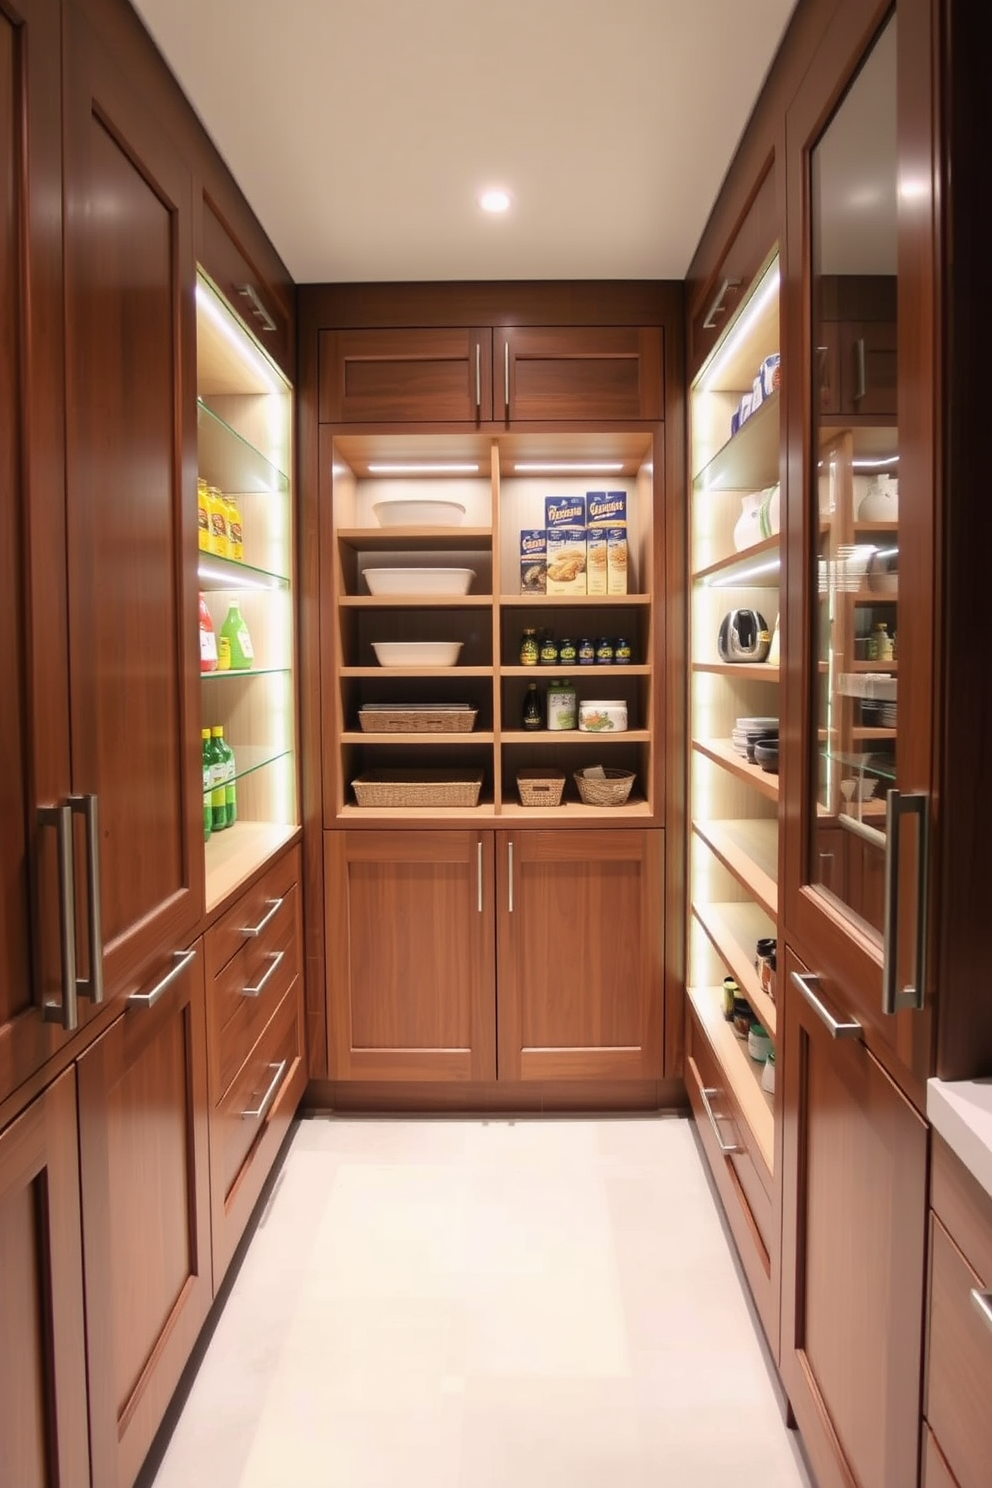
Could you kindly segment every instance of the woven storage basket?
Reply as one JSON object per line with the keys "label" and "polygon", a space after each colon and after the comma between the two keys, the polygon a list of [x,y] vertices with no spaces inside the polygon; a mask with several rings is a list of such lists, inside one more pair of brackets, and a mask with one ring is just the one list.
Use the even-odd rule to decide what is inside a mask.
{"label": "woven storage basket", "polygon": [[575,773],[574,777],[582,802],[589,805],[600,806],[619,806],[626,802],[636,777],[634,773],[613,768],[605,768],[603,773],[605,778],[588,777],[581,771]]}
{"label": "woven storage basket", "polygon": [[360,807],[475,807],[478,803],[482,781],[482,772],[413,770],[403,771],[381,771],[368,772],[351,782]]}
{"label": "woven storage basket", "polygon": [[361,729],[365,732],[398,733],[460,733],[472,731],[477,717],[477,710],[466,711],[450,709],[430,710],[399,709],[395,712],[360,710],[358,716]]}
{"label": "woven storage basket", "polygon": [[526,807],[540,807],[545,806],[556,807],[560,804],[566,778],[563,773],[553,768],[534,767],[517,771],[517,785],[522,805]]}

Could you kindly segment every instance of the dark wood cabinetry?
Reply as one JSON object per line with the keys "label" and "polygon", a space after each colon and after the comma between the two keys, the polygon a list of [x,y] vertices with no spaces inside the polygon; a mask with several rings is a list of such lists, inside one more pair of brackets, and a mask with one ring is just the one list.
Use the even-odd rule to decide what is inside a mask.
{"label": "dark wood cabinetry", "polygon": [[[810,975],[790,952],[785,957],[783,987],[785,1013],[783,1215],[781,1374],[820,1488],[849,1488],[849,1484],[910,1485],[917,1481],[926,1209],[927,1129],[923,1120],[869,1052],[836,984]],[[796,972],[806,979],[807,999],[792,976]]]}
{"label": "dark wood cabinetry", "polygon": [[197,250],[198,261],[231,307],[235,310],[253,336],[291,379],[294,375],[291,314],[280,295],[252,261],[250,248],[240,241],[236,231],[224,217],[223,211],[206,190],[203,195],[200,234]]}
{"label": "dark wood cabinetry", "polygon": [[0,1433],[3,1481],[15,1488],[91,1488],[88,1448],[75,1073],[69,1069],[0,1135],[0,1344]]}
{"label": "dark wood cabinetry", "polygon": [[663,1052],[664,834],[656,830],[585,829],[572,831],[540,830],[496,833],[498,1067],[501,1080],[623,1080],[660,1078]]}
{"label": "dark wood cabinetry", "polygon": [[768,258],[770,246],[779,238],[779,214],[776,199],[776,174],[767,161],[760,178],[719,262],[696,291],[689,309],[689,365],[691,378],[699,370],[739,308],[745,301],[759,271]]}
{"label": "dark wood cabinetry", "polygon": [[79,1143],[85,1276],[90,1424],[94,1487],[129,1488],[157,1430],[209,1308],[212,1296],[203,953],[200,944],[159,968],[156,981],[132,995],[124,1012],[79,1060]]}
{"label": "dark wood cabinetry", "polygon": [[338,330],[320,333],[320,418],[321,422],[369,423],[450,422],[472,424],[492,419],[492,331],[488,328],[445,328]]}
{"label": "dark wood cabinetry", "polygon": [[493,386],[494,418],[511,422],[558,420],[657,420],[663,418],[663,332],[657,327],[613,327],[591,326],[545,327],[529,326],[498,329],[495,333]]}
{"label": "dark wood cabinetry", "polygon": [[895,276],[823,275],[820,280],[819,333],[815,356],[819,377],[819,405],[821,414],[895,419],[897,412],[897,282]]}

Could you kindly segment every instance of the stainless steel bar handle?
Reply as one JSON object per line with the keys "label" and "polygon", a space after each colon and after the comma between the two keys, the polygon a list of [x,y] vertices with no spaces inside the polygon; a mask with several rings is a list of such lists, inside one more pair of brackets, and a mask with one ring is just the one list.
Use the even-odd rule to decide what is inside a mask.
{"label": "stainless steel bar handle", "polygon": [[856,388],[853,397],[853,401],[860,401],[865,397],[867,389],[866,382],[866,366],[865,343],[864,337],[859,337],[855,343]]}
{"label": "stainless steel bar handle", "polygon": [[475,371],[476,393],[476,403],[477,411],[481,410],[481,343],[477,342],[475,350]]}
{"label": "stainless steel bar handle", "polygon": [[982,1317],[988,1327],[992,1330],[992,1291],[982,1291],[973,1287],[970,1292],[971,1299],[976,1309]]}
{"label": "stainless steel bar handle", "polygon": [[283,1059],[278,1065],[270,1066],[275,1072],[271,1081],[257,1107],[242,1112],[242,1119],[254,1119],[263,1120],[272,1104],[287,1066],[287,1060]]}
{"label": "stainless steel bar handle", "polygon": [[259,321],[263,330],[267,332],[276,331],[276,323],[271,316],[253,285],[248,283],[238,286],[238,291],[241,296],[249,301],[252,315]]}
{"label": "stainless steel bar handle", "polygon": [[856,1039],[862,1036],[862,1025],[854,1020],[843,1022],[835,1018],[813,989],[819,984],[819,978],[814,976],[806,976],[796,972],[792,972],[792,981],[794,985],[827,1028],[833,1039]]}
{"label": "stainless steel bar handle", "polygon": [[703,321],[703,329],[714,329],[717,316],[726,312],[723,302],[730,288],[739,288],[742,280],[738,279],[724,278],[709,308]]}
{"label": "stainless steel bar handle", "polygon": [[512,840],[508,842],[508,912],[514,913],[514,848]]}
{"label": "stainless steel bar handle", "polygon": [[272,919],[281,907],[284,901],[283,896],[273,900],[267,901],[267,911],[259,922],[254,926],[246,926],[241,928],[241,933],[246,936],[253,937],[260,935],[266,926]]}
{"label": "stainless steel bar handle", "polygon": [[[922,1010],[926,1000],[927,910],[929,887],[929,824],[928,797],[926,793],[902,793],[894,789],[886,793],[886,844],[883,955],[883,981],[882,1012],[890,1015],[904,1009]],[[915,983],[898,988],[900,834],[902,818],[909,815],[917,816],[918,822],[915,944]]]}
{"label": "stainless steel bar handle", "polygon": [[720,1092],[715,1088],[705,1088],[700,1086],[700,1097],[714,1133],[715,1138],[720,1151],[724,1155],[732,1155],[740,1152],[741,1148],[737,1143],[728,1144],[723,1140],[718,1123],[719,1119],[714,1112],[710,1102],[710,1097],[716,1097]]}
{"label": "stainless steel bar handle", "polygon": [[483,846],[481,840],[477,844],[477,909],[480,914],[483,913]]}
{"label": "stainless steel bar handle", "polygon": [[68,803],[72,811],[83,816],[86,836],[87,928],[91,974],[85,979],[77,979],[78,994],[86,996],[95,1006],[104,1002],[103,951],[99,844],[99,822],[97,796],[91,793],[68,796]]}
{"label": "stainless steel bar handle", "polygon": [[242,995],[253,999],[260,995],[284,958],[286,952],[280,951],[269,955],[270,964],[268,968],[255,985],[242,988]]}
{"label": "stainless steel bar handle", "polygon": [[510,406],[510,378],[509,355],[509,344],[507,340],[504,345],[504,386],[505,408],[507,416],[509,416]]}
{"label": "stainless steel bar handle", "polygon": [[195,957],[196,953],[195,948],[186,951],[173,953],[173,967],[146,993],[131,993],[127,999],[127,1006],[142,1009],[151,1009],[160,999],[165,992],[177,979]]}
{"label": "stainless steel bar handle", "polygon": [[38,821],[41,826],[54,826],[56,832],[58,865],[60,932],[60,963],[62,990],[62,1002],[45,1001],[42,1006],[42,1017],[45,1022],[60,1022],[64,1031],[72,1033],[78,1026],[78,1015],[76,959],[74,857],[72,810],[68,803],[59,806],[38,808]]}

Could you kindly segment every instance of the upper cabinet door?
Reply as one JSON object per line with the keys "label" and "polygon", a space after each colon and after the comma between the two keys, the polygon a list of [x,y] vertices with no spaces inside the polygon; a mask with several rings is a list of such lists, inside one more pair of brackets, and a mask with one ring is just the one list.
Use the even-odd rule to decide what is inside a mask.
{"label": "upper cabinet door", "polygon": [[478,424],[492,419],[492,333],[490,329],[455,327],[432,329],[379,329],[322,331],[319,338],[319,420],[326,423],[405,423],[409,422]]}
{"label": "upper cabinet door", "polygon": [[508,328],[495,332],[494,417],[503,422],[557,420],[660,420],[663,416],[663,331],[657,327],[588,327]]}
{"label": "upper cabinet door", "polygon": [[65,123],[68,628],[73,790],[96,796],[99,815],[90,825],[90,851],[98,871],[107,994],[132,986],[154,953],[179,944],[203,911],[202,813],[195,613],[195,467],[192,208],[191,178],[154,116],[97,44],[80,16],[66,13]]}
{"label": "upper cabinet door", "polygon": [[921,1080],[928,1074],[933,1000],[928,992],[934,688],[935,399],[934,237],[930,122],[933,94],[929,0],[899,0],[896,8],[844,0],[787,120],[789,199],[802,206],[802,222],[789,232],[791,296],[805,311],[792,320],[790,364],[805,380],[790,404],[790,515],[792,531],[804,539],[803,584],[793,584],[786,637],[793,737],[803,737],[802,759],[786,763],[791,816],[803,824],[787,844],[788,927],[819,974],[835,978],[864,1021],[869,1041],[880,1040]]}
{"label": "upper cabinet door", "polygon": [[747,299],[757,275],[767,259],[769,247],[779,236],[774,169],[769,169],[762,178],[717,268],[690,302],[689,339],[689,377],[694,377],[739,309]]}
{"label": "upper cabinet door", "polygon": [[203,268],[258,342],[292,380],[294,373],[292,362],[292,331],[290,315],[279,296],[252,263],[249,251],[240,244],[218,209],[205,194],[203,204],[200,256]]}

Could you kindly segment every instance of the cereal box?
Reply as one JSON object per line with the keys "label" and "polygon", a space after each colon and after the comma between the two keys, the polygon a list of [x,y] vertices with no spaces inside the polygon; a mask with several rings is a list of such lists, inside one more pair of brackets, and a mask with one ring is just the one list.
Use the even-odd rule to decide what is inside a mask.
{"label": "cereal box", "polygon": [[546,592],[550,595],[587,594],[586,570],[587,558],[586,503],[584,496],[562,498],[550,497],[545,499],[545,512],[547,535],[547,579]]}
{"label": "cereal box", "polygon": [[609,492],[591,492],[587,494],[587,522],[588,526],[606,527],[627,526],[627,493],[623,490]]}
{"label": "cereal box", "polygon": [[547,537],[545,529],[521,529],[520,534],[520,594],[544,594],[546,590],[547,552]]}
{"label": "cereal box", "polygon": [[627,537],[627,493],[623,491],[587,493],[587,507],[590,592],[622,595],[628,592],[627,569],[628,548]]}
{"label": "cereal box", "polygon": [[628,536],[626,526],[615,526],[606,529],[607,536],[608,586],[607,592],[611,595],[625,595],[628,591]]}

